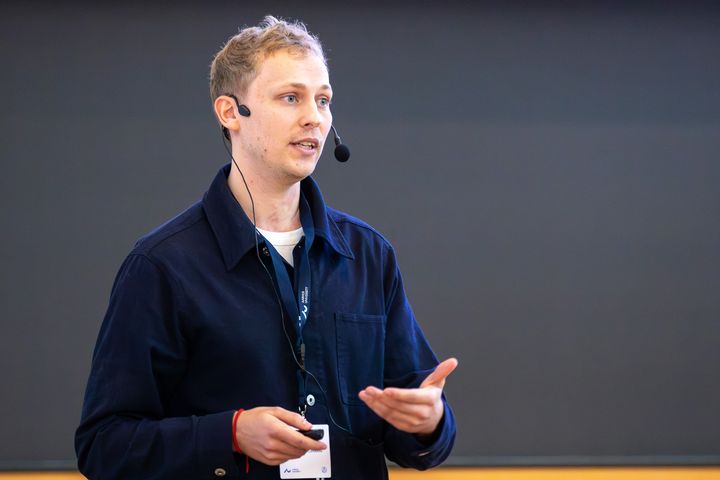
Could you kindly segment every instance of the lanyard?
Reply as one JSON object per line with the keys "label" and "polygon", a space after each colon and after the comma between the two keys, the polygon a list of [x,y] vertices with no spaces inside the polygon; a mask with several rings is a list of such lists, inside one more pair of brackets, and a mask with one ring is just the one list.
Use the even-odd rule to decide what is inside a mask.
{"label": "lanyard", "polygon": [[[309,252],[314,239],[314,226],[310,209],[305,197],[301,193],[300,202],[300,215],[305,239],[299,243],[300,255],[300,262],[295,267],[295,276],[297,289],[294,293],[287,269],[281,256],[268,241],[266,245],[270,253],[280,297],[287,313],[292,319],[297,333],[296,348],[300,349],[302,358],[304,355],[304,344],[302,334],[304,326],[307,321],[310,309],[311,291],[311,277],[309,257]],[[304,358],[300,359],[304,365]]]}
{"label": "lanyard", "polygon": [[304,374],[305,362],[305,345],[303,339],[303,329],[309,315],[311,294],[311,277],[309,257],[309,252],[314,239],[314,226],[310,209],[306,199],[301,192],[300,201],[300,215],[305,239],[298,244],[300,251],[300,262],[295,267],[296,292],[293,291],[288,272],[283,260],[271,243],[266,241],[266,245],[270,253],[280,296],[285,310],[293,321],[297,333],[296,337],[295,354],[299,353],[299,360],[301,367],[296,373],[299,388],[298,395],[298,403],[300,411],[304,413],[307,407],[306,400],[306,379]]}

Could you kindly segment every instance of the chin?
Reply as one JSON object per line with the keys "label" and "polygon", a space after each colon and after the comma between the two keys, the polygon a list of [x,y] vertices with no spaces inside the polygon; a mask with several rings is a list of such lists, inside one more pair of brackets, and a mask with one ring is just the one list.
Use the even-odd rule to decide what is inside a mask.
{"label": "chin", "polygon": [[292,172],[288,172],[290,175],[300,181],[304,179],[313,174],[316,168],[317,164],[317,159],[310,161],[298,162]]}

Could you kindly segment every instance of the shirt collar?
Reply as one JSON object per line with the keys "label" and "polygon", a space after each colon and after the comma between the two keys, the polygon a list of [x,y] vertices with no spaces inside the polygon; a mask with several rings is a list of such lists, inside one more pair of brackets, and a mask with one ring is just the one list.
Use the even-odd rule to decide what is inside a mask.
{"label": "shirt collar", "polygon": [[[226,268],[230,270],[235,267],[242,257],[255,247],[255,235],[252,222],[247,216],[236,200],[228,185],[227,180],[230,169],[230,163],[221,168],[203,198],[202,205],[212,230],[217,240],[221,250]],[[322,238],[338,253],[350,259],[354,257],[344,237],[335,223],[329,216],[320,190],[316,182],[312,178],[308,177],[301,182],[301,190],[307,200],[311,210],[316,236]]]}

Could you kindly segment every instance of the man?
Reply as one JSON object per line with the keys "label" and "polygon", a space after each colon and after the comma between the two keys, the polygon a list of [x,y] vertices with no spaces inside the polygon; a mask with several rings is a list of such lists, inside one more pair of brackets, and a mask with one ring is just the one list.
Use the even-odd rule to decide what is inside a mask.
{"label": "man", "polygon": [[[311,177],[332,124],[330,108],[332,92],[322,47],[301,23],[290,24],[268,16],[259,27],[247,28],[229,40],[213,61],[210,80],[214,111],[232,146],[232,162],[220,171],[202,201],[140,240],[123,264],[113,286],[109,307],[98,337],[76,442],[80,470],[90,479],[184,478],[281,478],[278,466],[291,459],[306,459],[330,446],[329,469],[334,479],[387,479],[385,456],[403,466],[425,469],[441,463],[451,450],[455,434],[453,413],[441,393],[446,378],[458,363],[454,358],[438,364],[410,309],[392,248],[386,240],[365,223],[326,206],[317,186]],[[329,438],[316,440],[302,433],[327,423]]]}

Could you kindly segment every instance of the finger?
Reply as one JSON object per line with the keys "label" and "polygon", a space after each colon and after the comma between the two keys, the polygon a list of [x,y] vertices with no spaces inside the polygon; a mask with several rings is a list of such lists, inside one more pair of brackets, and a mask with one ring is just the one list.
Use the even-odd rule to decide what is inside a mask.
{"label": "finger", "polygon": [[372,411],[381,418],[400,430],[408,432],[413,432],[418,430],[423,423],[426,416],[419,417],[414,415],[410,415],[387,407],[382,402],[368,399],[367,404]]}
{"label": "finger", "polygon": [[359,398],[375,413],[384,420],[389,420],[387,418],[390,414],[390,409],[379,400],[380,399],[370,395],[367,391],[363,391],[359,393]]}
{"label": "finger", "polygon": [[282,461],[292,458],[298,458],[304,455],[308,450],[297,448],[282,441],[272,439],[265,446],[265,453],[267,457],[275,459],[283,459]]}
{"label": "finger", "polygon": [[392,398],[388,394],[388,388],[381,395],[373,394],[369,395],[368,401],[376,405],[381,405],[389,412],[398,412],[425,419],[429,416],[436,404],[440,398],[440,390],[433,387],[426,389],[421,389],[427,399],[419,403],[409,402]]}
{"label": "finger", "polygon": [[365,403],[368,404],[376,402],[380,395],[382,391],[374,387],[368,387],[358,393],[358,397]]}
{"label": "finger", "polygon": [[274,416],[286,424],[301,430],[307,430],[311,428],[312,424],[303,418],[300,414],[284,409],[280,407],[273,407],[270,412]]}
{"label": "finger", "polygon": [[395,402],[385,396],[378,394],[374,394],[363,391],[358,396],[376,413],[386,420],[393,417],[394,413],[402,413],[408,415],[426,416],[430,409],[430,405],[406,404],[399,402]]}
{"label": "finger", "polygon": [[363,390],[369,393],[374,395],[375,394],[382,393],[383,390],[380,389],[374,386],[368,386]]}
{"label": "finger", "polygon": [[432,385],[442,388],[444,386],[444,382],[448,375],[453,372],[458,365],[457,359],[453,358],[449,358],[438,365],[432,373],[426,377],[420,386],[422,388]]}
{"label": "finger", "polygon": [[361,392],[366,397],[375,401],[381,401],[392,407],[404,408],[406,406],[426,406],[434,404],[440,397],[442,391],[438,388],[433,386],[420,389],[406,389],[389,387],[383,390],[379,390],[374,388],[368,388]]}
{"label": "finger", "polygon": [[304,435],[293,429],[285,427],[277,430],[274,435],[274,438],[294,448],[302,450],[306,452],[309,450],[314,450],[318,451],[327,448],[326,444],[316,440],[314,440]]}
{"label": "finger", "polygon": [[433,385],[424,388],[410,389],[390,387],[383,390],[381,395],[385,398],[389,399],[395,402],[418,404],[433,404],[440,395],[441,390]]}
{"label": "finger", "polygon": [[386,397],[382,397],[375,402],[383,405],[392,411],[396,411],[411,415],[421,416],[425,416],[430,412],[438,408],[438,404],[441,402],[438,397],[437,401],[432,403],[422,403],[424,404],[415,403],[399,402]]}

